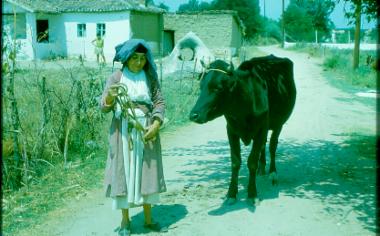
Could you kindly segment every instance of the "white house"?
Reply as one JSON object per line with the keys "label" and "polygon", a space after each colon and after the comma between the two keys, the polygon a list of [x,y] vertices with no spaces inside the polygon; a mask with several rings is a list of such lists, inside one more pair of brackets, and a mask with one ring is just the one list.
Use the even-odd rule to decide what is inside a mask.
{"label": "white house", "polygon": [[25,60],[40,59],[47,59],[59,56],[64,57],[77,57],[80,55],[85,58],[91,60],[95,59],[94,48],[91,42],[95,39],[98,33],[104,38],[104,52],[107,60],[111,61],[115,53],[114,46],[131,38],[143,38],[150,44],[155,54],[161,54],[162,50],[163,18],[163,10],[152,6],[147,6],[144,0],[83,0],[79,1],[45,0],[2,0],[3,6],[2,14],[3,22],[3,39],[13,40],[14,37],[20,46],[18,50],[17,58]]}

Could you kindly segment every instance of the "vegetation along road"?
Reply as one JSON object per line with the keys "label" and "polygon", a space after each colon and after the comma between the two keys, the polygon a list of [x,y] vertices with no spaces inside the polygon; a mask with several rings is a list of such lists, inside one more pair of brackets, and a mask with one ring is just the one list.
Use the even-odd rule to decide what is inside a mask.
{"label": "vegetation along road", "polygon": [[[284,50],[273,46],[259,48],[263,51],[282,57],[289,57],[294,63],[296,85],[298,90],[296,106],[280,137],[277,159],[277,168],[279,176],[279,185],[272,186],[267,176],[259,177],[257,183],[261,203],[254,207],[245,203],[248,172],[245,162],[249,149],[243,148],[243,163],[240,173],[238,202],[230,207],[223,204],[230,177],[229,147],[226,134],[224,117],[202,125],[192,124],[163,134],[163,148],[164,168],[168,191],[162,195],[162,204],[155,207],[153,211],[156,220],[169,226],[169,232],[165,235],[191,235],[195,236],[226,235],[257,235],[286,236],[305,235],[309,236],[330,235],[375,235],[375,156],[374,149],[376,133],[376,110],[373,102],[368,103],[352,93],[331,86],[324,76],[319,60],[310,58],[305,54]],[[73,236],[96,235],[117,235],[114,231],[120,223],[120,212],[111,210],[111,201],[105,198],[102,189],[97,189],[81,199],[68,203],[60,209],[49,213],[49,221],[26,230],[18,235],[56,235]],[[132,234],[156,235],[143,230],[143,215],[140,208],[132,211]]]}

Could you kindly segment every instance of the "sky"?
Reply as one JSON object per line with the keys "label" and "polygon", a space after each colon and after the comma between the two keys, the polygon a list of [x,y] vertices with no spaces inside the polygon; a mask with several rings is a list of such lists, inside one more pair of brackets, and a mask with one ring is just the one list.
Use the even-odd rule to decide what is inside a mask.
{"label": "sky", "polygon": [[[264,1],[265,1],[265,13],[266,17],[271,18],[277,20],[280,18],[282,11],[282,0],[263,0],[259,0],[260,4],[261,14],[264,15]],[[331,13],[330,17],[335,24],[336,28],[340,28],[353,27],[353,25],[348,26],[348,20],[344,16],[344,3],[340,2],[335,8],[333,12]],[[155,4],[163,3],[170,7],[169,11],[173,11],[177,10],[180,5],[188,2],[188,0],[154,0]],[[377,23],[374,21],[370,23],[367,22],[363,16],[362,23],[362,29],[375,28]],[[286,6],[289,4],[290,0],[284,0]],[[210,2],[213,0],[200,0],[199,1]]]}

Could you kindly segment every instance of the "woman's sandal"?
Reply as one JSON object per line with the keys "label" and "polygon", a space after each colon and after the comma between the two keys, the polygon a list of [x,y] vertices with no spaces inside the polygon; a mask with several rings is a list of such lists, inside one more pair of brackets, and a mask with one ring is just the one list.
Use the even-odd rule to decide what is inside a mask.
{"label": "woman's sandal", "polygon": [[131,235],[130,224],[128,224],[122,228],[119,229],[118,234],[120,236],[129,236]]}
{"label": "woman's sandal", "polygon": [[168,232],[168,228],[164,226],[162,226],[157,222],[149,224],[144,224],[144,228],[146,228],[156,232]]}

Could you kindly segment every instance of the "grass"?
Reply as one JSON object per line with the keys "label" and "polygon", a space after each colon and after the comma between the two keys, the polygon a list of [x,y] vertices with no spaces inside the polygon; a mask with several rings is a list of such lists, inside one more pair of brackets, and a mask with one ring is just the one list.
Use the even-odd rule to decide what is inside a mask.
{"label": "grass", "polygon": [[189,122],[188,116],[193,105],[195,104],[198,93],[199,84],[197,79],[198,75],[194,76],[190,73],[184,73],[182,80],[177,73],[169,75],[163,80],[162,88],[166,103],[166,108],[167,126],[172,127],[176,127],[184,124]]}
{"label": "grass", "polygon": [[[12,166],[12,157],[2,157],[3,170],[2,195],[2,210],[3,218],[2,232],[6,235],[16,235],[19,230],[32,226],[36,222],[41,222],[46,212],[53,210],[63,205],[65,200],[82,196],[90,189],[101,186],[106,153],[105,147],[107,142],[107,137],[103,137],[108,131],[109,116],[100,114],[98,107],[90,101],[86,101],[86,112],[90,113],[95,111],[96,125],[99,134],[95,137],[97,145],[92,147],[83,146],[83,142],[92,140],[87,131],[88,122],[84,121],[88,116],[82,111],[76,112],[77,97],[72,87],[73,79],[83,80],[83,94],[89,98],[91,93],[98,91],[110,72],[111,68],[87,68],[82,66],[66,67],[60,67],[55,63],[55,68],[45,68],[41,66],[18,69],[16,73],[15,84],[15,91],[22,127],[21,136],[26,140],[29,160],[28,174],[23,181],[24,186],[18,190],[8,190],[6,183],[5,165]],[[74,123],[69,140],[68,165],[64,166],[62,153],[60,152],[57,137],[61,131],[59,128],[62,124],[62,109],[68,109],[71,113],[78,114],[82,117]],[[41,93],[39,91],[42,77],[46,77],[49,100],[49,112],[48,116],[49,122],[46,128],[46,136],[45,151],[43,156],[38,156],[36,151],[42,119]],[[11,129],[9,104],[6,98],[3,98],[3,141],[8,138]],[[89,84],[90,79],[99,84]]]}
{"label": "grass", "polygon": [[55,165],[54,167],[46,166],[45,174],[28,187],[25,187],[15,192],[7,191],[3,192],[2,212],[3,216],[3,231],[4,235],[17,235],[18,231],[37,224],[42,224],[46,212],[56,209],[64,205],[66,199],[77,199],[85,196],[86,192],[94,188],[100,188],[102,184],[106,152],[105,150],[99,150],[89,154],[83,162],[77,157],[78,161],[74,162],[68,167],[64,168],[63,164]]}
{"label": "grass", "polygon": [[291,48],[293,50],[299,51],[307,53],[311,56],[316,57],[323,58],[323,67],[327,73],[328,71],[327,76],[333,79],[336,78],[339,82],[343,82],[344,84],[352,86],[359,89],[362,88],[375,89],[378,81],[377,73],[372,64],[367,65],[366,59],[370,56],[376,58],[376,51],[360,51],[359,66],[356,70],[352,68],[353,62],[352,50],[342,49],[332,49],[321,47],[312,47],[300,44],[299,44]]}

